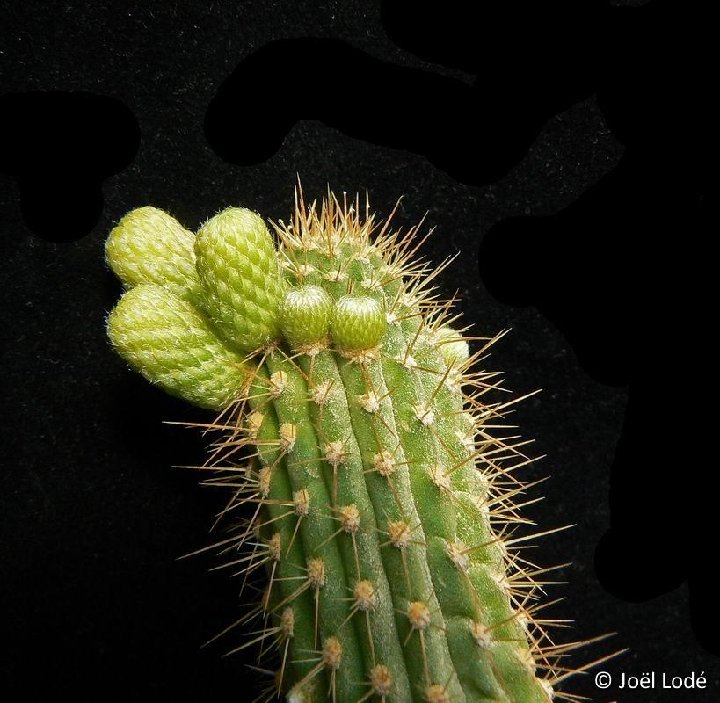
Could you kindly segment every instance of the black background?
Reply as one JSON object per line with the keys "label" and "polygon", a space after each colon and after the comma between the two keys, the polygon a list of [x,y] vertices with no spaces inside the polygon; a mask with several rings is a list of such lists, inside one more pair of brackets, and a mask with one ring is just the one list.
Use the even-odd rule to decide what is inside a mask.
{"label": "black background", "polygon": [[11,700],[34,699],[43,691],[97,700],[207,700],[227,694],[244,701],[262,676],[243,667],[251,658],[221,656],[241,640],[235,634],[203,650],[199,646],[242,612],[237,581],[207,570],[214,563],[207,555],[177,562],[177,557],[208,544],[207,529],[225,496],[198,485],[193,472],[170,467],[202,461],[203,437],[168,421],[203,421],[206,415],[163,395],[129,372],[108,347],[102,325],[121,288],[103,264],[103,241],[113,224],[132,207],[149,204],[164,208],[192,229],[225,205],[246,205],[273,219],[288,218],[297,173],[308,197],[321,197],[328,184],[336,191],[368,193],[375,210],[386,215],[402,194],[397,223],[410,226],[424,214],[436,231],[424,251],[434,261],[463,252],[439,280],[447,295],[458,289],[464,313],[479,335],[513,328],[486,363],[505,372],[506,386],[519,394],[544,389],[517,409],[514,419],[545,459],[526,471],[528,480],[550,473],[542,501],[527,512],[543,529],[571,523],[577,527],[545,539],[531,556],[544,564],[572,561],[551,595],[566,597],[551,613],[575,619],[574,639],[615,631],[616,637],[575,658],[576,665],[626,646],[631,651],[603,667],[614,674],[705,672],[709,691],[597,691],[589,674],[566,687],[601,701],[717,701],[720,682],[711,565],[719,552],[710,525],[712,455],[690,398],[705,381],[697,308],[712,280],[709,186],[711,161],[706,58],[710,23],[691,3],[562,1],[481,4],[472,18],[453,0],[427,10],[402,2],[282,2],[155,3],[0,3],[0,251],[2,263],[2,468],[0,472],[0,642],[0,694]]}

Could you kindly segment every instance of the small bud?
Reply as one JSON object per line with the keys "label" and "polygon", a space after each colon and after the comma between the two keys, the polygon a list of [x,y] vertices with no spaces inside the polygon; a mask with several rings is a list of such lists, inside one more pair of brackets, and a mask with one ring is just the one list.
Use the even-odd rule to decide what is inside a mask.
{"label": "small bud", "polygon": [[342,351],[352,352],[367,351],[375,348],[380,342],[384,333],[386,325],[385,314],[380,303],[372,298],[361,296],[343,296],[336,303],[332,325],[332,333],[334,341]]}
{"label": "small bud", "polygon": [[307,349],[318,348],[327,344],[328,335],[332,310],[332,300],[322,287],[315,286],[306,286],[291,290],[286,295],[282,305],[281,318],[281,331],[294,351],[302,351]]}

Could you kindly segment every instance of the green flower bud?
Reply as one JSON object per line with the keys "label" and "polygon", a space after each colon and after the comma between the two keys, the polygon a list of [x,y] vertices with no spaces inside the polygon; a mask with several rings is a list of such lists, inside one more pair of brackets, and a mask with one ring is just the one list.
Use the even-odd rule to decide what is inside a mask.
{"label": "green flower bud", "polygon": [[204,289],[203,305],[224,336],[239,350],[246,353],[255,352],[278,338],[280,306],[284,296],[284,285],[273,240],[260,216],[245,208],[228,208],[207,221],[199,230],[195,243],[198,273]]}
{"label": "green flower bud", "polygon": [[106,261],[127,289],[146,282],[161,285],[181,297],[191,298],[199,290],[199,279],[195,267],[194,234],[184,228],[170,215],[155,207],[142,207],[133,210],[123,217],[110,234],[106,242]]}
{"label": "green flower bud", "polygon": [[373,298],[362,296],[356,296],[346,295],[337,300],[332,323],[332,336],[339,348],[346,351],[362,351],[369,350],[377,346],[382,338],[386,325],[385,313],[381,304]]}
{"label": "green flower bud", "polygon": [[282,309],[281,325],[283,334],[293,349],[297,350],[321,344],[327,341],[332,311],[332,302],[330,296],[323,288],[316,286],[305,286],[297,289],[290,290],[285,297]]}
{"label": "green flower bud", "polygon": [[108,317],[108,334],[115,349],[134,369],[167,392],[201,407],[217,410],[224,409],[238,394],[245,380],[245,366],[242,357],[226,348],[211,330],[207,322],[191,304],[164,288],[153,284],[141,284],[126,292]]}

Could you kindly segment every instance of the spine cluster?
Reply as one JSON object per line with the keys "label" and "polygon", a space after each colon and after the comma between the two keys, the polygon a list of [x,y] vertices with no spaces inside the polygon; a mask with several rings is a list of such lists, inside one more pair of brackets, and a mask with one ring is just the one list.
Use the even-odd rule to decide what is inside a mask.
{"label": "spine cluster", "polygon": [[282,694],[289,703],[381,701],[385,703],[549,703],[566,671],[558,664],[574,645],[558,646],[548,637],[537,600],[541,570],[520,556],[517,549],[530,538],[514,533],[527,487],[513,472],[529,462],[520,439],[500,438],[509,404],[487,401],[486,394],[499,388],[496,375],[476,368],[494,338],[474,338],[481,348],[471,356],[450,302],[439,299],[432,284],[437,271],[416,258],[418,228],[402,234],[379,222],[358,202],[341,204],[331,195],[319,208],[298,202],[290,223],[275,225],[278,247],[260,217],[242,208],[229,208],[206,222],[195,236],[154,207],[135,210],[118,224],[107,243],[107,259],[128,290],[108,318],[108,330],[115,348],[132,366],[169,392],[221,413],[209,426],[219,431],[205,469],[216,473],[209,481],[232,490],[227,512],[249,515],[217,549],[247,574],[263,567],[267,574],[265,592],[252,614],[238,623],[252,633],[242,647],[253,646],[277,666],[277,674],[265,697],[268,701]]}

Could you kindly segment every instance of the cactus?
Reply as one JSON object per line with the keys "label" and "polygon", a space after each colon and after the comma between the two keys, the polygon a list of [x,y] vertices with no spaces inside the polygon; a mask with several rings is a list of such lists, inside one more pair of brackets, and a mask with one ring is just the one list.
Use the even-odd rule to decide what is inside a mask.
{"label": "cactus", "polygon": [[513,535],[525,486],[511,471],[529,463],[519,444],[493,435],[510,403],[486,402],[485,393],[498,387],[494,375],[474,367],[493,338],[472,354],[449,303],[435,297],[432,268],[415,260],[418,226],[403,234],[378,221],[358,201],[341,203],[331,193],[321,206],[306,208],[300,195],[290,222],[275,225],[278,247],[261,217],[244,208],[228,208],[208,220],[194,236],[164,212],[146,206],[121,219],[106,243],[107,262],[128,289],[108,318],[108,334],[117,352],[135,369],[168,392],[220,414],[209,426],[222,432],[204,469],[217,472],[212,481],[232,488],[231,506],[249,514],[219,547],[246,547],[239,562],[247,573],[264,566],[267,587],[253,614],[260,626],[245,642],[274,657],[278,673],[267,700],[284,694],[288,703],[381,701],[385,703],[547,703],[567,670],[556,665],[572,646],[553,645],[536,613],[536,569],[517,557],[516,546],[528,538]]}

